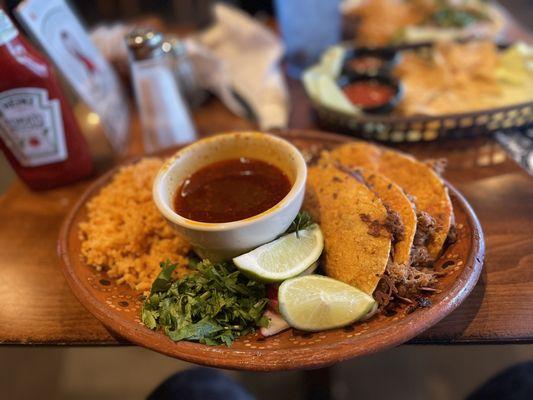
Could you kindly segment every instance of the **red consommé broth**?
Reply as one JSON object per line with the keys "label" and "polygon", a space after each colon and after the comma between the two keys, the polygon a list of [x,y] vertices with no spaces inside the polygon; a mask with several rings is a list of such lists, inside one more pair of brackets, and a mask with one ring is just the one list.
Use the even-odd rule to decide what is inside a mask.
{"label": "red consomm\u00e9 broth", "polygon": [[278,168],[266,162],[248,158],[240,158],[215,162],[193,173],[181,186],[176,194],[174,204],[176,212],[185,218],[201,222],[216,223],[230,222],[245,219],[261,213],[271,208],[278,203],[287,195],[291,188],[291,183],[285,173]]}

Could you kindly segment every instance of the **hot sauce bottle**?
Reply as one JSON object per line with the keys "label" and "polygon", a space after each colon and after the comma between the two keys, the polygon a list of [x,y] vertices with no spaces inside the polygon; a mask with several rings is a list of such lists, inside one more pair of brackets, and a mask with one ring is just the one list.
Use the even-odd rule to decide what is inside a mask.
{"label": "hot sauce bottle", "polygon": [[65,97],[51,65],[44,56],[29,44],[20,34],[4,11],[0,8],[0,148],[20,178],[32,189],[46,189],[64,185],[77,181],[91,174],[93,167],[88,145],[76,122],[75,118]]}

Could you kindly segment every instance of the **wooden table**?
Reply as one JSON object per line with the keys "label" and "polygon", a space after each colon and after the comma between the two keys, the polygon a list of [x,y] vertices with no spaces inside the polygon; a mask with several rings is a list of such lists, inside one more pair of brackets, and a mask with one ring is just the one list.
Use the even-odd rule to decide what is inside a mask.
{"label": "wooden table", "polygon": [[[507,158],[499,146],[489,138],[482,139],[416,144],[400,147],[421,158],[436,157],[447,157],[450,163],[445,177],[465,195],[478,215],[484,230],[487,250],[486,261],[480,281],[467,301],[442,322],[413,340],[414,343],[508,343],[533,341],[533,318],[531,311],[533,300],[533,180],[511,160]],[[56,253],[56,241],[61,222],[68,209],[87,186],[88,182],[45,192],[32,192],[17,180],[0,199],[0,344],[101,345],[124,343],[120,338],[116,338],[81,306],[71,292],[62,275]],[[217,100],[211,100],[194,115],[201,134],[238,129],[254,129],[254,123],[232,116]],[[299,83],[289,80],[293,106],[289,126],[297,128],[317,129],[313,116]],[[132,122],[133,137],[138,139],[140,127],[135,116]],[[139,141],[133,139],[129,154],[138,154],[140,150]]]}
{"label": "wooden table", "polygon": [[[530,312],[533,301],[533,180],[511,160],[507,158],[501,148],[489,138],[471,140],[417,144],[399,147],[421,158],[446,157],[450,163],[445,177],[461,191],[471,203],[483,226],[487,249],[485,266],[480,281],[468,299],[453,313],[434,327],[413,340],[414,343],[498,343],[533,342],[533,317]],[[123,343],[87,312],[74,297],[62,275],[56,253],[56,242],[60,225],[67,211],[90,182],[83,182],[69,187],[43,192],[32,192],[17,180],[0,199],[0,343],[9,344],[74,345],[111,345]],[[211,100],[194,114],[197,128],[202,135],[225,131],[257,128],[252,122],[233,116],[217,100]],[[291,128],[317,129],[311,109],[299,82],[289,80],[292,109],[289,124]],[[511,40],[523,40],[533,43],[531,34],[502,9],[508,22],[506,36]],[[141,154],[139,119],[134,115],[131,129],[132,139],[127,156]]]}

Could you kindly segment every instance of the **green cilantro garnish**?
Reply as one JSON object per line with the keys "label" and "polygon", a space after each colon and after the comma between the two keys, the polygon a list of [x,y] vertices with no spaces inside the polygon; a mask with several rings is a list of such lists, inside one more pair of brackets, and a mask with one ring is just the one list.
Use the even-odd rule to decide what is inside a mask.
{"label": "green cilantro garnish", "polygon": [[314,223],[314,222],[310,214],[305,211],[300,211],[285,233],[286,234],[296,232],[297,236],[298,236],[298,231],[310,228]]}
{"label": "green cilantro garnish", "polygon": [[267,302],[265,284],[248,279],[230,263],[212,263],[204,260],[195,265],[196,272],[173,282],[171,276],[176,266],[168,261],[160,264],[162,271],[154,282],[149,296],[143,304],[141,316],[143,323],[152,330],[159,326],[173,341],[188,340],[210,345],[225,344],[229,347],[234,339],[253,331],[256,326],[265,326],[269,323],[262,315]]}

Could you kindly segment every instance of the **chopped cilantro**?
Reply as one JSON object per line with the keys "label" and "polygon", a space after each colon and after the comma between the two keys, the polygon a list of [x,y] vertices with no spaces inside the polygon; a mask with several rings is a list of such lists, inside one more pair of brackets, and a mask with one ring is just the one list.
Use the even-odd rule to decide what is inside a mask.
{"label": "chopped cilantro", "polygon": [[225,344],[229,347],[234,339],[253,331],[256,326],[264,326],[269,323],[262,317],[267,301],[265,284],[248,279],[230,263],[212,263],[206,260],[195,264],[196,272],[173,282],[171,276],[176,266],[168,261],[160,264],[162,271],[154,282],[150,295],[144,302],[141,314],[142,321],[150,330],[160,327],[173,341],[188,340],[210,345]]}
{"label": "chopped cilantro", "polygon": [[[144,301],[141,313],[141,319],[144,325],[153,330],[160,327],[173,341],[188,340],[210,345],[225,344],[229,347],[237,337],[253,332],[256,326],[268,326],[268,320],[262,314],[268,302],[265,284],[250,279],[244,275],[230,262],[212,263],[207,260],[202,261],[190,256],[189,267],[196,272],[173,282],[172,274],[177,265],[167,261],[160,264],[162,270],[153,283],[149,297]],[[285,233],[299,232],[310,227],[315,223],[307,212],[300,212]]]}

